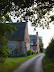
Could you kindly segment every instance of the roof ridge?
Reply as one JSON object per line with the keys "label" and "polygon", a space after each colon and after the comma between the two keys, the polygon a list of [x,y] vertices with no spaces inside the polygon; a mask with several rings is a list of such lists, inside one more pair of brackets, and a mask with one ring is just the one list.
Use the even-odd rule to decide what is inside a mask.
{"label": "roof ridge", "polygon": [[10,40],[24,40],[24,36],[25,28],[27,23],[25,22],[22,23],[22,22],[18,23],[8,23],[11,25],[16,26],[17,30],[18,31],[14,31],[14,34],[10,36],[10,34],[8,38]]}

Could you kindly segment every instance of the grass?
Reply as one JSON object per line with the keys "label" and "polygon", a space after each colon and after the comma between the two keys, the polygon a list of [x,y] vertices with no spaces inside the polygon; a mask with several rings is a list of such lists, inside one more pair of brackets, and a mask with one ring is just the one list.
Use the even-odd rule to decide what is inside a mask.
{"label": "grass", "polygon": [[13,58],[8,58],[6,59],[4,64],[2,63],[0,63],[0,72],[9,72],[13,71],[16,67],[20,67],[19,66],[22,62],[27,60],[28,59],[32,58],[33,57],[37,55],[31,55],[29,56],[23,57],[15,58],[17,57]]}
{"label": "grass", "polygon": [[48,58],[45,56],[43,59],[43,64],[44,72],[54,72],[54,59]]}

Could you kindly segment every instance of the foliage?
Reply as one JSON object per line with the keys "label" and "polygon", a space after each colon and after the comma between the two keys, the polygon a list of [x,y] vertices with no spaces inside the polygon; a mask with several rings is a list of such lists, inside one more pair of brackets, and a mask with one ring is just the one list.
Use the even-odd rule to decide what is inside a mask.
{"label": "foliage", "polygon": [[7,41],[8,41],[6,33],[9,32],[9,33],[13,33],[13,29],[14,31],[15,29],[16,28],[8,24],[2,23],[0,23],[0,61],[2,62],[3,61],[4,63],[5,58],[8,57],[9,51],[9,49],[8,51],[6,44],[7,46]]}
{"label": "foliage", "polygon": [[31,55],[32,54],[31,50],[28,50],[27,52],[27,56]]}
{"label": "foliage", "polygon": [[46,50],[46,56],[50,58],[54,58],[54,38],[52,38],[52,39],[48,46]]}
{"label": "foliage", "polygon": [[54,72],[54,59],[50,58],[49,58],[45,56],[43,59],[43,66],[44,72]]}
{"label": "foliage", "polygon": [[36,53],[32,51],[32,55]]}
{"label": "foliage", "polygon": [[27,56],[32,55],[34,55],[36,53],[30,50],[27,51]]}
{"label": "foliage", "polygon": [[51,20],[52,21],[54,21],[54,15],[50,16]]}
{"label": "foliage", "polygon": [[32,50],[32,54],[33,56],[33,52]]}
{"label": "foliage", "polygon": [[15,68],[20,66],[21,63],[37,55],[29,55],[31,56],[22,57],[16,58],[18,57],[8,58],[6,59],[4,64],[0,63],[0,72],[12,72]]}
{"label": "foliage", "polygon": [[40,51],[43,52],[43,44],[42,37],[39,37],[39,41]]}
{"label": "foliage", "polygon": [[[14,17],[15,20],[16,16],[18,18],[17,23],[19,20],[20,22],[24,20],[26,21],[30,20],[31,21],[33,26],[37,27],[38,25],[43,28],[45,28],[43,27],[49,28],[49,22],[54,20],[54,18],[52,15],[51,17],[49,16],[50,12],[51,11],[52,11],[54,5],[54,1],[52,0],[34,0],[36,1],[32,0],[0,0],[0,17],[5,16],[8,12],[8,16],[10,12],[10,15]],[[1,17],[1,19],[2,19],[2,18]],[[20,17],[20,20],[19,19]],[[51,19],[50,20],[50,18],[51,18]]]}
{"label": "foliage", "polygon": [[35,53],[38,54],[38,51]]}
{"label": "foliage", "polygon": [[[14,20],[16,15],[17,17],[18,18],[20,18],[20,20],[18,19],[17,22],[20,21],[23,21],[23,19],[26,21],[30,20],[32,22],[32,26],[33,26],[37,27],[38,25],[44,29],[45,27],[48,28],[49,28],[49,23],[52,19],[52,17],[50,17],[50,11],[52,11],[53,7],[53,1],[51,0],[36,0],[34,3],[34,0],[21,0],[17,2],[17,0],[12,2],[14,2],[13,8],[13,12],[15,9],[15,12],[13,13],[14,12],[10,13],[13,17],[13,14],[16,14],[14,16]],[[51,19],[50,20],[50,18],[51,18]]]}

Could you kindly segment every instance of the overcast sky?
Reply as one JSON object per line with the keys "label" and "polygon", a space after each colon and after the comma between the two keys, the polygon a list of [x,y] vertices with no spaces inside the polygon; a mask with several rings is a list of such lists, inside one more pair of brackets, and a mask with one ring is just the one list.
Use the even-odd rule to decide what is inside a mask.
{"label": "overcast sky", "polygon": [[[37,28],[35,32],[34,29],[34,27],[32,27],[30,22],[28,22],[28,26],[29,34],[36,34],[36,31],[38,31],[39,36],[41,36],[44,44],[44,48],[46,48],[48,45],[53,36],[54,36],[54,23],[52,24],[51,22],[50,25],[50,29],[47,29]],[[50,10],[50,15],[54,15],[54,7],[51,12]]]}
{"label": "overcast sky", "polygon": [[[32,27],[30,22],[28,22],[28,30],[29,34],[33,34],[31,35],[36,34],[37,30],[40,37],[41,36],[44,44],[44,48],[46,48],[48,45],[51,39],[54,35],[54,24],[50,24],[50,29],[46,30],[48,29],[37,28],[35,32],[34,29],[34,27]],[[53,9],[50,13],[50,15],[54,15],[54,7]],[[13,22],[17,22],[17,18],[14,20],[12,16],[11,18],[13,21]]]}
{"label": "overcast sky", "polygon": [[34,34],[35,35],[38,30],[39,37],[40,36],[41,36],[44,44],[44,48],[46,48],[48,45],[51,39],[54,35],[54,25],[52,24],[50,24],[50,29],[47,29],[37,28],[35,32],[34,29],[34,27],[32,27],[30,22],[28,22],[28,28],[29,34],[33,34],[32,35]]}
{"label": "overcast sky", "polygon": [[[32,24],[29,22],[28,23],[28,30],[29,34],[35,35],[38,30],[39,37],[40,36],[41,36],[44,44],[44,48],[46,48],[48,45],[51,39],[54,35],[54,24],[50,24],[50,29],[45,29],[39,28],[37,27],[36,31],[34,31],[34,27],[30,25]],[[17,18],[15,21],[13,18],[12,16],[12,18],[13,22],[17,22]]]}

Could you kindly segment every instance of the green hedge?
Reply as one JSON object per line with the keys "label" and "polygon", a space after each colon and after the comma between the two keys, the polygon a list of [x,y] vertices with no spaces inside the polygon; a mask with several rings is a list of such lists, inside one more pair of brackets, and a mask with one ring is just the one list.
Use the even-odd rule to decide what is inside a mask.
{"label": "green hedge", "polygon": [[30,55],[32,55],[36,53],[30,50],[27,51],[27,56]]}
{"label": "green hedge", "polygon": [[32,54],[31,50],[28,50],[27,52],[27,56],[32,55]]}
{"label": "green hedge", "polygon": [[46,50],[46,56],[49,58],[54,58],[54,39],[52,39],[50,43],[49,44],[49,45]]}
{"label": "green hedge", "polygon": [[44,72],[54,72],[54,58],[49,58],[45,56],[43,59],[43,66]]}

